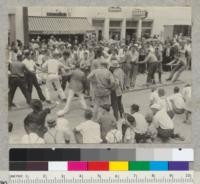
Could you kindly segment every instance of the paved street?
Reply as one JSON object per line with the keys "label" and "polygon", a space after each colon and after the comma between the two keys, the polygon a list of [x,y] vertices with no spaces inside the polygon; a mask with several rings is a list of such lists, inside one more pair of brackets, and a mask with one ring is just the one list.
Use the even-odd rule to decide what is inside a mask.
{"label": "paved street", "polygon": [[[8,121],[11,121],[14,125],[13,133],[10,136],[10,143],[14,144],[19,143],[21,138],[25,133],[23,126],[24,117],[32,110],[26,106],[25,101],[20,91],[18,90],[15,95],[14,102],[20,107],[16,109],[12,109],[9,113]],[[129,107],[134,103],[139,104],[142,113],[145,114],[150,111],[148,106],[149,102],[150,89],[144,89],[143,83],[144,84],[146,79],[146,75],[139,74],[137,79],[136,90],[128,92],[123,95],[123,102],[126,112],[129,112]],[[69,113],[65,115],[65,118],[69,120],[72,129],[85,119],[83,119],[83,111],[80,107],[79,101],[75,98],[72,104],[71,109]],[[185,139],[184,143],[191,143],[191,125],[186,124],[182,123],[184,115],[176,115],[174,120],[175,126],[175,132],[181,134]],[[181,89],[184,85],[184,82],[179,82],[175,84],[166,83],[165,80],[169,74],[164,72],[163,77],[163,86],[166,91],[167,95],[169,95],[173,92],[173,88],[175,85],[180,86]],[[185,71],[181,76],[182,81],[187,82],[191,82],[191,71]],[[60,103],[55,110],[51,113],[54,113],[60,109],[65,105]],[[170,143],[179,143],[179,141],[175,140],[171,140]],[[52,99],[58,100],[55,92]],[[37,98],[34,90],[33,98]]]}

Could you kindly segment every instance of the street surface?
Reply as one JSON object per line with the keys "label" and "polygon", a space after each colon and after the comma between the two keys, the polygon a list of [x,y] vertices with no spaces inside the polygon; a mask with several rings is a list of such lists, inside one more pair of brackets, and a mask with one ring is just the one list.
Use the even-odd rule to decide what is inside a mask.
{"label": "street surface", "polygon": [[[26,104],[24,98],[21,93],[19,89],[18,89],[15,95],[14,101],[19,108],[14,108],[9,111],[8,121],[12,122],[14,126],[12,134],[10,134],[10,143],[15,144],[20,143],[21,138],[25,133],[23,126],[23,121],[25,117],[31,110]],[[142,74],[138,74],[137,81],[135,89],[128,92],[124,93],[123,97],[123,101],[125,112],[129,112],[130,106],[134,103],[139,104],[141,112],[145,115],[146,113],[150,112],[149,107],[149,103],[150,89],[145,89],[144,85],[146,80],[146,75]],[[185,138],[185,141],[180,142],[179,140],[170,140],[169,144],[170,143],[191,143],[191,138],[192,128],[191,124],[183,124],[184,115],[176,115],[174,119],[175,129],[175,133],[178,133]],[[80,122],[84,121],[83,114],[84,112],[77,98],[75,98],[72,103],[70,112],[64,116],[69,121],[71,129],[77,126]],[[173,93],[174,86],[178,86],[182,89],[185,84],[192,81],[191,77],[192,71],[184,71],[181,76],[181,81],[178,81],[175,85],[165,81],[169,74],[170,73],[163,73],[163,83],[162,85],[166,91],[166,94],[169,95]],[[61,103],[52,111],[56,116],[56,112],[62,108],[65,104]],[[51,93],[53,93],[52,98],[54,102],[58,100],[56,91]],[[34,88],[33,98],[38,98]],[[160,143],[157,139],[154,143]],[[74,143],[74,138],[71,142]],[[158,82],[157,75],[156,77]],[[66,93],[67,95],[67,90]]]}

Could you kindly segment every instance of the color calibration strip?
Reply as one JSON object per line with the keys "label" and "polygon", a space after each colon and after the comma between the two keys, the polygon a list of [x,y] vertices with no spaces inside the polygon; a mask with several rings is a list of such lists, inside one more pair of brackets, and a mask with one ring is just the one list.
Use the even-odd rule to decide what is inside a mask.
{"label": "color calibration strip", "polygon": [[167,148],[154,149],[150,148],[124,149],[36,149],[10,149],[9,160],[12,161],[48,161],[46,162],[53,161],[117,161],[115,160],[122,161],[178,161],[194,161],[194,156],[193,149],[185,148],[187,149],[183,149],[173,148],[175,149]]}
{"label": "color calibration strip", "polygon": [[185,161],[88,161],[69,161],[67,162],[10,162],[10,171],[189,171],[189,162]]}

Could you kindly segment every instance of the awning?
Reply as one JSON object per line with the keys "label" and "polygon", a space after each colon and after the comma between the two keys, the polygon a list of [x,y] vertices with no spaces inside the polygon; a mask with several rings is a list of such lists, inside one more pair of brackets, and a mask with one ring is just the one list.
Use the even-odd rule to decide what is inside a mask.
{"label": "awning", "polygon": [[88,32],[92,32],[95,30],[94,29],[89,23],[87,19],[88,18],[82,17],[49,17],[29,16],[29,34],[83,34]]}

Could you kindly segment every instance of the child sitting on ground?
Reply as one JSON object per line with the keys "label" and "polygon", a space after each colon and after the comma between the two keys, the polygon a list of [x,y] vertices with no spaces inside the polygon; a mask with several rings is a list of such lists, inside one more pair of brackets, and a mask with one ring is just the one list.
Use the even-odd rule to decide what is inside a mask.
{"label": "child sitting on ground", "polygon": [[128,126],[125,132],[124,139],[124,143],[135,143],[135,131],[136,123],[135,119],[132,115],[128,114],[125,114],[125,118]]}
{"label": "child sitting on ground", "polygon": [[151,113],[147,113],[149,114],[146,114],[145,118],[148,124],[147,135],[147,137],[149,137],[146,141],[147,143],[151,143],[154,142],[154,141],[157,136],[157,129],[154,123],[153,122],[153,114]]}
{"label": "child sitting on ground", "polygon": [[107,143],[113,144],[114,143],[122,143],[122,135],[121,131],[117,129],[117,124],[114,122],[113,121],[112,128],[108,133],[107,132],[106,139]]}

